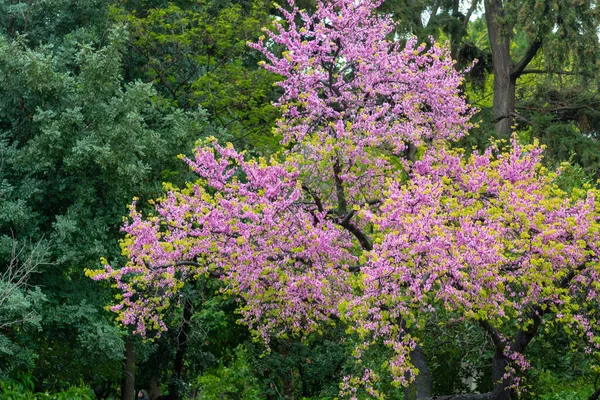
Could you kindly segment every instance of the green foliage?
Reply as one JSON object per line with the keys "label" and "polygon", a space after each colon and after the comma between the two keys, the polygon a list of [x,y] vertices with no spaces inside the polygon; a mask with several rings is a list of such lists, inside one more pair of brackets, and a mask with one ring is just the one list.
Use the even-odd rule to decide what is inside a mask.
{"label": "green foliage", "polygon": [[[108,43],[103,45],[93,36],[81,31],[65,35],[59,45],[32,48],[24,38],[12,40],[0,36],[0,166],[0,260],[10,260],[13,240],[17,246],[39,241],[47,250],[48,263],[29,279],[32,290],[15,292],[10,303],[16,313],[35,307],[36,324],[10,328],[10,341],[3,340],[1,349],[6,371],[32,366],[34,358],[36,376],[43,377],[44,388],[57,389],[81,378],[88,382],[118,379],[123,347],[120,331],[115,327],[103,310],[105,292],[83,275],[84,268],[95,266],[101,255],[108,255],[115,261],[120,257],[118,244],[120,224],[133,195],[153,197],[160,191],[162,175],[175,182],[187,173],[176,156],[191,149],[194,142],[208,128],[204,111],[197,109],[183,110],[175,108],[164,102],[150,83],[124,82],[121,73],[127,33],[123,28],[116,27],[108,33]],[[43,294],[47,301],[38,306]],[[7,264],[0,264],[1,273]]]}
{"label": "green foliage", "polygon": [[[219,280],[201,278],[184,286],[180,304],[173,304],[168,312],[168,321],[169,331],[152,342],[138,346],[139,382],[142,382],[142,387],[147,387],[152,379],[174,386],[182,393],[188,393],[199,375],[214,371],[224,365],[233,371],[239,364],[235,361],[236,353],[231,351],[250,339],[247,328],[237,323],[237,316],[234,312],[236,305],[235,299],[219,294],[222,284]],[[185,340],[185,369],[181,377],[174,377],[170,365],[179,347],[179,337],[183,323],[183,304],[190,300],[193,311],[189,324],[188,336]]]}
{"label": "green foliage", "polygon": [[65,387],[65,383],[76,382],[80,380],[90,383],[100,382],[104,379],[111,379],[116,380],[120,375],[119,367],[124,348],[122,337],[123,333],[107,322],[97,307],[83,301],[79,304],[65,305],[55,304],[56,299],[52,299],[43,310],[45,316],[43,323],[44,338],[41,340],[31,335],[29,340],[35,340],[35,349],[38,359],[35,365],[35,371],[39,376],[43,376],[45,385],[51,390],[56,390]]}
{"label": "green foliage", "polygon": [[46,248],[40,243],[36,246],[24,246],[19,249],[14,239],[5,237],[5,251],[2,263],[4,267],[0,269],[0,379],[4,379],[24,369],[32,368],[35,355],[31,350],[28,342],[23,339],[23,333],[35,332],[41,329],[40,321],[42,317],[41,308],[47,299],[38,287],[29,287],[28,282],[32,274],[36,273],[45,262]]}
{"label": "green foliage", "polygon": [[71,386],[64,390],[56,393],[42,392],[34,393],[31,389],[31,385],[26,383],[25,384],[15,381],[0,381],[0,397],[7,400],[29,400],[33,399],[42,400],[94,400],[96,397],[91,389],[82,383],[78,386]]}
{"label": "green foliage", "polygon": [[[93,399],[90,390],[77,382],[111,384],[119,381],[124,334],[102,309],[109,294],[83,276],[84,268],[96,266],[100,256],[108,256],[118,264],[121,219],[132,197],[155,198],[163,181],[182,183],[187,172],[175,155],[190,151],[198,137],[211,134],[257,153],[270,152],[278,147],[270,129],[279,114],[270,103],[279,95],[273,84],[278,78],[257,67],[258,55],[246,47],[246,41],[256,41],[262,26],[269,25],[274,12],[268,0],[176,0],[147,0],[119,1],[110,11],[108,0],[68,0],[36,1],[0,0],[0,261],[0,276],[8,270],[15,248],[25,250],[18,257],[21,266],[35,252],[33,242],[44,255],[38,274],[30,275],[29,286],[19,286],[14,279],[0,278],[0,395],[1,399]],[[508,1],[507,21],[516,25],[512,49],[516,58],[524,54],[533,37],[545,35],[544,47],[531,69],[559,71],[553,74],[529,74],[518,80],[518,128],[524,138],[539,137],[548,147],[546,161],[553,167],[568,159],[572,162],[556,182],[569,191],[600,177],[600,111],[595,74],[598,54],[597,9],[582,10],[587,2],[527,1]],[[218,282],[195,301],[184,382],[193,382],[206,398],[262,398],[288,390],[306,398],[334,398],[351,352],[352,341],[343,342],[344,332],[331,332],[308,343],[285,343],[266,356],[258,345],[246,343],[247,331],[235,323],[234,301],[217,294]],[[484,17],[464,23],[465,8],[456,9],[457,2],[421,0],[387,0],[382,8],[400,20],[399,39],[412,32],[424,39],[430,34],[449,41],[461,69],[480,59],[468,76],[465,93],[480,110],[481,127],[460,145],[486,147],[492,130],[490,54]],[[432,325],[424,342],[437,394],[466,391],[460,380],[475,371],[490,374],[480,363],[490,357],[483,338],[472,331]],[[543,400],[586,398],[593,391],[585,378],[589,372],[559,337],[550,337],[550,348],[531,347],[536,367],[529,378],[532,396]],[[147,382],[158,373],[164,383],[168,382],[182,312],[174,306],[169,324],[175,329],[156,342],[138,345],[139,382]],[[35,383],[48,391],[65,390],[56,394],[33,393]],[[314,0],[297,1],[300,8],[314,7]],[[401,398],[400,391],[391,387],[384,390]],[[384,363],[384,351],[371,355]]]}
{"label": "green foliage", "polygon": [[218,126],[226,130],[231,140],[244,147],[266,151],[272,151],[278,146],[270,131],[279,113],[270,103],[277,98],[272,86],[277,78],[258,66],[259,56],[245,45],[249,41],[256,41],[264,25],[269,25],[268,2],[261,0],[238,3],[224,3],[202,0],[185,9],[172,3],[165,7],[146,10],[142,12],[128,12],[123,9],[113,9],[113,17],[118,21],[126,24],[131,33],[131,51],[127,60],[128,72],[134,78],[141,78],[154,83],[158,90],[176,106],[186,110],[200,105],[208,110],[211,119]]}
{"label": "green foliage", "polygon": [[[355,366],[352,362],[352,351],[356,345],[352,337],[348,337],[343,327],[329,327],[322,335],[314,335],[303,342],[290,339],[273,340],[270,344],[272,351],[265,354],[263,345],[255,343],[248,346],[251,356],[250,361],[255,374],[262,384],[262,398],[270,396],[291,396],[303,398],[335,398],[339,392],[339,383],[343,376],[350,374],[350,368]],[[378,359],[381,363],[385,358],[385,353],[381,353],[383,357]],[[394,389],[389,387],[391,393]]]}
{"label": "green foliage", "polygon": [[541,370],[536,375],[536,392],[530,395],[525,397],[537,400],[587,400],[594,390],[591,384],[580,378],[576,380],[570,379],[566,379],[561,376],[561,372],[552,372],[548,370]]}
{"label": "green foliage", "polygon": [[196,381],[197,391],[203,399],[210,400],[240,399],[247,400],[261,399],[259,382],[253,374],[251,369],[248,351],[243,346],[239,346],[232,350],[231,361],[228,365],[221,363],[216,367],[199,376]]}
{"label": "green foliage", "polygon": [[428,366],[433,382],[433,394],[462,393],[472,393],[474,389],[481,393],[492,391],[491,369],[489,363],[493,355],[494,350],[489,344],[486,336],[477,325],[471,323],[465,324],[454,323],[452,318],[441,309],[435,319],[428,323],[420,336],[424,338],[422,345],[424,352],[428,359]]}
{"label": "green foliage", "polygon": [[595,391],[594,386],[598,376],[593,371],[593,365],[588,355],[575,351],[574,343],[583,339],[567,335],[562,328],[548,324],[540,334],[540,338],[532,342],[528,352],[532,366],[525,376],[529,389],[524,399],[554,400],[563,399],[587,399]]}
{"label": "green foliage", "polygon": [[100,36],[101,32],[108,26],[108,0],[79,0],[74,2],[69,0],[55,0],[51,1],[29,0],[22,1],[18,0],[0,0],[0,30],[8,36],[14,38],[25,34],[32,44],[51,43],[60,42],[63,36],[82,28],[95,30],[95,36]]}
{"label": "green foliage", "polygon": [[13,282],[0,281],[0,294],[7,294],[0,302],[0,379],[6,378],[17,369],[24,368],[32,368],[35,354],[30,350],[30,343],[24,342],[18,334],[24,332],[38,331],[41,327],[40,323],[41,317],[39,308],[46,298],[39,288],[28,290],[18,286]]}
{"label": "green foliage", "polygon": [[581,166],[585,173],[597,179],[600,175],[600,156],[598,150],[600,145],[598,133],[600,126],[600,103],[596,99],[598,91],[587,83],[583,84],[570,79],[568,86],[564,84],[559,85],[546,81],[532,81],[531,93],[523,91],[522,113],[530,121],[529,134],[540,139],[541,143],[547,146],[546,157],[550,163],[558,164],[562,161],[568,160]]}

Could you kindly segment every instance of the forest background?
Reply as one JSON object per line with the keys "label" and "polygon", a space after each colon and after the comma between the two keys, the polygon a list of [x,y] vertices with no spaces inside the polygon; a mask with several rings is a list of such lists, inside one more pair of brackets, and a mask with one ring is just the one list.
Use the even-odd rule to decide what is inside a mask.
{"label": "forest background", "polygon": [[[352,368],[352,352],[342,328],[331,329],[304,342],[292,338],[275,340],[268,355],[238,320],[236,300],[219,292],[219,280],[207,280],[184,288],[182,300],[169,311],[168,332],[154,341],[144,341],[116,323],[113,314],[105,309],[114,295],[109,285],[101,285],[85,276],[85,270],[99,267],[102,256],[115,265],[125,264],[119,248],[122,220],[133,197],[142,203],[161,195],[163,182],[182,186],[191,176],[177,154],[191,154],[196,140],[212,136],[254,156],[267,156],[280,149],[279,139],[272,132],[280,111],[271,105],[282,93],[274,84],[280,77],[258,67],[263,55],[247,46],[280,16],[281,11],[267,0],[131,1],[0,1],[0,334],[0,398],[132,398],[138,388],[147,390],[151,397],[166,393],[175,400],[189,395],[204,399],[328,399],[338,396],[340,379]],[[380,9],[398,21],[394,39],[404,42],[411,34],[426,42],[429,36],[448,45],[460,71],[476,62],[466,75],[465,94],[478,111],[473,120],[479,123],[459,145],[469,149],[485,149],[491,137],[507,138],[514,130],[524,143],[537,138],[546,146],[545,161],[550,170],[570,161],[563,185],[577,188],[600,178],[600,107],[598,73],[600,9],[596,1],[510,0],[387,0]],[[490,371],[486,361],[492,351],[487,336],[467,326],[428,328],[422,344],[437,395],[489,390]],[[565,332],[549,330],[544,341],[533,341],[527,351],[532,367],[526,374],[527,389],[522,398],[559,399],[586,399],[598,390],[599,372],[587,358],[572,350]],[[384,386],[389,398],[411,397],[398,387]],[[298,1],[298,6],[311,10],[316,5],[309,0]]]}

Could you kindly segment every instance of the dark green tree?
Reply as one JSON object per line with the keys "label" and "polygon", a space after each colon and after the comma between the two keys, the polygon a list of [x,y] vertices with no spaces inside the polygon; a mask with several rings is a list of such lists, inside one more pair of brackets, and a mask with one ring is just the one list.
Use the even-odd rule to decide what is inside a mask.
{"label": "dark green tree", "polygon": [[186,111],[174,108],[162,100],[151,84],[137,82],[127,83],[122,80],[122,55],[126,47],[127,30],[116,27],[108,32],[107,43],[103,45],[90,32],[78,31],[64,36],[60,46],[43,46],[32,49],[24,38],[0,38],[0,95],[0,154],[1,158],[0,195],[0,257],[3,261],[1,273],[9,268],[13,248],[40,242],[46,249],[47,264],[28,279],[32,289],[23,293],[22,308],[39,301],[41,292],[46,300],[35,308],[40,315],[38,330],[9,330],[12,343],[20,343],[38,358],[32,370],[39,389],[54,389],[80,379],[90,384],[100,384],[117,378],[123,351],[122,333],[103,310],[103,292],[83,275],[85,268],[93,267],[104,254],[118,260],[119,226],[133,195],[153,197],[160,188],[162,179],[176,180],[181,170],[176,155],[191,149],[194,141],[206,131],[205,112],[196,109]]}

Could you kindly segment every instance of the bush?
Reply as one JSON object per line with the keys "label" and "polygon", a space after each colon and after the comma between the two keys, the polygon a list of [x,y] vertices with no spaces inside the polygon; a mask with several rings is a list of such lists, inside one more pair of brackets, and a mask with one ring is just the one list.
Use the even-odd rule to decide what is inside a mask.
{"label": "bush", "polygon": [[40,400],[94,400],[95,396],[91,388],[87,387],[82,383],[78,386],[72,386],[60,392],[54,393],[35,393],[27,386],[30,386],[31,380],[27,380],[26,382],[20,382],[12,380],[5,381],[0,381],[0,398],[7,400],[29,400],[33,399]]}

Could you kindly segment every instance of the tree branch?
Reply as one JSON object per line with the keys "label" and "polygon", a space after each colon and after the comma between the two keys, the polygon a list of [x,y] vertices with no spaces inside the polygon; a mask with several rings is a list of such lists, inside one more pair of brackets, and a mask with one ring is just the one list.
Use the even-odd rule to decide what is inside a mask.
{"label": "tree branch", "polygon": [[590,111],[598,113],[600,111],[593,108],[588,105],[577,105],[575,106],[565,106],[550,108],[535,107],[519,106],[516,108],[524,110],[531,110],[544,113],[556,112],[565,111],[573,111],[582,109],[586,109]]}
{"label": "tree branch", "polygon": [[319,212],[323,212],[324,210],[323,204],[322,203],[319,197],[313,192],[310,189],[306,184],[302,184],[302,189],[304,190],[312,197]]}
{"label": "tree branch", "polygon": [[372,250],[372,245],[365,233],[359,228],[352,223],[349,222],[341,225],[345,228],[351,233],[352,233],[359,242],[361,246],[364,250],[368,251]]}
{"label": "tree branch", "polygon": [[488,393],[476,394],[460,394],[450,395],[436,396],[431,399],[434,400],[491,400],[492,398],[493,392],[486,392]]}
{"label": "tree branch", "polygon": [[535,126],[535,124],[531,121],[519,114],[515,112],[511,112],[510,115],[511,116],[519,120],[521,120],[528,124],[532,126]]}
{"label": "tree branch", "polygon": [[[355,214],[356,210],[353,209],[345,215],[341,223],[341,225],[347,224],[350,220]],[[376,205],[382,202],[378,199],[372,199],[374,200],[369,200],[364,203],[363,205],[370,205],[368,206]]]}
{"label": "tree branch", "polygon": [[541,39],[535,39],[531,44],[523,57],[512,69],[510,73],[511,78],[515,79],[519,77],[522,73],[525,68],[530,63],[537,53],[541,47],[543,43]]}
{"label": "tree branch", "polygon": [[476,9],[477,6],[479,2],[479,0],[472,0],[471,6],[470,7],[465,16],[463,23],[464,27],[466,28],[470,19],[471,16]]}
{"label": "tree branch", "polygon": [[[549,311],[548,307],[544,310],[540,305],[531,310],[528,315],[528,319],[532,320],[533,324],[528,326],[526,329],[522,329],[516,336],[510,346],[511,350],[522,354],[528,345],[535,336],[541,324],[544,314]],[[592,260],[588,258],[576,267],[570,270],[567,275],[557,282],[557,287],[565,289],[575,277],[577,273],[585,269],[587,262]]]}
{"label": "tree branch", "polygon": [[569,71],[555,70],[533,69],[529,69],[521,71],[520,76],[528,74],[548,74],[567,75],[571,75],[575,76],[577,75],[586,77],[591,78],[595,78],[595,75],[589,73],[585,71]]}
{"label": "tree branch", "polygon": [[487,332],[495,346],[499,349],[503,349],[505,347],[505,343],[502,339],[497,329],[491,325],[488,321],[482,320],[483,321],[479,321],[480,326]]}
{"label": "tree branch", "polygon": [[[183,266],[191,266],[198,267],[198,268],[202,267],[202,264],[192,261],[178,261],[171,264],[166,264],[158,266],[152,267],[150,268],[153,269],[159,269],[166,268],[172,266],[178,267]],[[222,276],[222,271],[207,271],[207,272],[211,278],[221,278]]]}
{"label": "tree branch", "polygon": [[342,179],[340,178],[341,166],[338,158],[336,160],[333,167],[333,169],[335,186],[338,204],[338,214],[341,216],[347,214],[347,201],[346,201]]}

